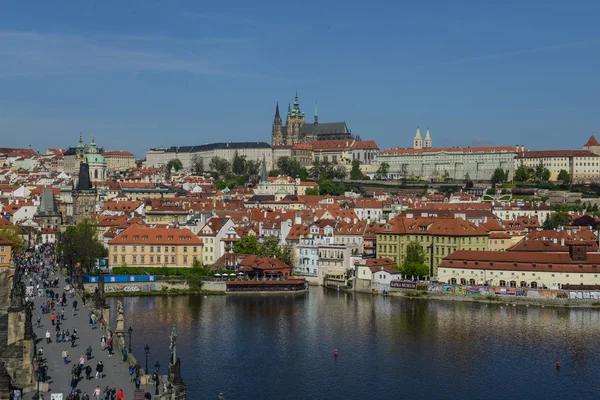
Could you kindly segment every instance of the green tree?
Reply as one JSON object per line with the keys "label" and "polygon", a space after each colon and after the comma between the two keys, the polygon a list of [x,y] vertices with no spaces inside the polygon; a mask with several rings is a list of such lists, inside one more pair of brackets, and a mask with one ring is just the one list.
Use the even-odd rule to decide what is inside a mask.
{"label": "green tree", "polygon": [[287,245],[282,245],[281,248],[280,261],[281,261],[290,266],[294,267],[296,264],[295,248],[293,246],[286,244]]}
{"label": "green tree", "polygon": [[237,150],[234,154],[234,155],[231,167],[234,174],[241,175],[246,174],[247,170],[247,163],[246,156],[239,156]]}
{"label": "green tree", "polygon": [[180,160],[177,158],[173,159],[171,159],[167,164],[166,166],[168,171],[170,171],[173,169],[177,172],[181,170],[183,167],[181,160]]}
{"label": "green tree", "polygon": [[287,156],[283,156],[278,159],[276,165],[277,163],[277,167],[281,173],[282,174],[287,176],[291,176],[292,163],[293,160],[291,158]]}
{"label": "green tree", "polygon": [[218,156],[214,156],[211,160],[209,166],[214,178],[217,179],[228,175],[230,171],[231,167],[230,163],[226,160]]}
{"label": "green tree", "polygon": [[246,170],[247,174],[252,176],[259,175],[260,171],[260,162],[258,161],[248,160],[246,164]]}
{"label": "green tree", "polygon": [[492,184],[496,184],[505,182],[506,178],[504,170],[500,168],[496,168],[493,173],[491,180]]}
{"label": "green tree", "polygon": [[305,195],[320,195],[320,191],[319,188],[309,188],[305,190]]}
{"label": "green tree", "polygon": [[336,182],[329,180],[323,180],[319,182],[319,194],[324,195],[328,195],[337,196],[342,195],[345,191],[345,185],[341,182]]}
{"label": "green tree", "polygon": [[252,235],[247,236],[243,237],[235,244],[235,253],[242,254],[258,254],[259,246],[256,236]]}
{"label": "green tree", "polygon": [[360,168],[361,163],[359,159],[354,159],[352,162],[352,167],[350,173],[350,179],[353,180],[360,180],[364,179],[364,176]]}
{"label": "green tree", "polygon": [[570,174],[565,170],[563,168],[559,173],[557,179],[558,180],[563,182],[563,184],[568,184],[571,180]]}
{"label": "green tree", "polygon": [[202,175],[204,172],[204,168],[203,159],[196,155],[192,158],[191,171],[193,175]]}
{"label": "green tree", "polygon": [[306,168],[304,167],[302,167],[299,171],[299,176],[301,181],[305,181],[308,179],[309,175],[309,174]]}
{"label": "green tree", "polygon": [[[97,226],[91,219],[87,218],[77,225],[68,227],[66,231],[62,234],[57,247],[63,258],[65,264],[70,275],[77,275],[81,281],[83,274],[92,274],[95,263],[99,258],[107,256],[107,250],[97,238]],[[78,265],[77,271],[74,269]]]}
{"label": "green tree", "polygon": [[546,219],[541,227],[545,230],[553,230],[554,228],[551,220],[549,215],[547,215]]}
{"label": "green tree", "polygon": [[420,264],[424,264],[426,256],[423,248],[420,243],[415,241],[411,241],[406,248],[406,255],[404,265],[407,265],[413,263]]}
{"label": "green tree", "polygon": [[5,238],[13,243],[13,250],[12,250],[14,254],[19,254],[23,251],[22,246],[23,241],[20,235],[20,228],[16,226],[9,226],[0,230],[0,236]]}
{"label": "green tree", "polygon": [[552,214],[551,219],[551,220],[553,228],[557,228],[563,226],[568,226],[572,223],[572,218],[568,213],[564,212],[559,212]]}
{"label": "green tree", "polygon": [[273,236],[267,236],[260,244],[258,248],[257,255],[261,257],[278,258],[278,260],[281,256],[281,248],[278,241],[277,237]]}
{"label": "green tree", "polygon": [[535,177],[538,182],[547,182],[549,179],[551,175],[550,171],[542,164],[538,164],[535,169],[534,173]]}
{"label": "green tree", "polygon": [[528,182],[532,177],[532,169],[533,168],[522,165],[515,170],[514,175],[514,180],[518,182]]}
{"label": "green tree", "polygon": [[389,171],[390,165],[386,162],[382,162],[379,167],[376,173],[377,177],[377,179],[387,179],[387,175]]}
{"label": "green tree", "polygon": [[406,276],[424,277],[428,275],[429,275],[429,269],[426,264],[413,263],[409,263],[402,268],[402,273]]}

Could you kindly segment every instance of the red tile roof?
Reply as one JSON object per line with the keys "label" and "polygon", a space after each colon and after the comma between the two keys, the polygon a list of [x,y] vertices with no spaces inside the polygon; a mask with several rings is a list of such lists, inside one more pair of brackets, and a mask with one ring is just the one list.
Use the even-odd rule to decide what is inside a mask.
{"label": "red tile roof", "polygon": [[515,148],[511,146],[486,146],[484,147],[464,147],[442,148],[429,148],[415,149],[409,148],[384,150],[380,153],[383,155],[416,154],[433,153],[441,152],[460,153],[484,153],[494,152],[498,153],[503,152],[515,152]]}
{"label": "red tile roof", "polygon": [[138,224],[132,225],[109,242],[109,244],[114,245],[136,244],[143,245],[169,245],[173,246],[184,245],[202,245],[202,241],[192,232],[188,229],[152,228],[143,227]]}
{"label": "red tile roof", "polygon": [[596,139],[594,135],[592,135],[584,145],[584,147],[599,146],[600,146],[600,144]]}

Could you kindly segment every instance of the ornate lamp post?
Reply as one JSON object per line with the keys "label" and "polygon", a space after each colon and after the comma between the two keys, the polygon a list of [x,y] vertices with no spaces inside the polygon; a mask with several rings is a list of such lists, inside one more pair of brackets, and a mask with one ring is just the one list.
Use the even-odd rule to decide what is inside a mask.
{"label": "ornate lamp post", "polygon": [[148,371],[148,357],[150,349],[149,345],[147,343],[144,348],[145,354],[145,368],[146,374]]}
{"label": "ornate lamp post", "polygon": [[159,362],[157,361],[155,364],[155,369],[154,373],[155,381],[154,379],[155,391],[155,395],[158,395],[159,393],[159,378],[158,373],[160,366]]}
{"label": "ornate lamp post", "polygon": [[128,350],[130,354],[132,352],[131,343],[131,339],[133,330],[134,329],[130,326],[127,331],[129,336],[129,345]]}

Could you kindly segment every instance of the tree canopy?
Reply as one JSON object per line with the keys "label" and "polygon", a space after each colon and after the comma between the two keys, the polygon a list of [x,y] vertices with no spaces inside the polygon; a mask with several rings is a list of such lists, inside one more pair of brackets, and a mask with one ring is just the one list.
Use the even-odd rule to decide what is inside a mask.
{"label": "tree canopy", "polygon": [[275,258],[293,267],[295,264],[295,253],[293,247],[286,245],[280,245],[278,239],[274,236],[268,236],[263,239],[262,243],[259,243],[256,237],[250,235],[240,239],[235,246],[235,252],[241,254],[254,254],[262,257]]}
{"label": "tree canopy", "polygon": [[177,172],[181,170],[183,167],[182,161],[177,158],[169,160],[166,166],[168,171],[170,171],[173,169]]}
{"label": "tree canopy", "polygon": [[80,273],[84,273],[88,274],[92,273],[96,260],[107,255],[107,251],[103,245],[97,238],[97,225],[87,218],[75,226],[69,226],[66,231],[62,234],[58,243],[58,251],[62,256],[70,275],[72,275],[76,264],[80,265]]}
{"label": "tree canopy", "polygon": [[557,179],[558,180],[563,182],[563,184],[567,184],[570,183],[571,179],[571,177],[569,173],[565,170],[560,170]]}
{"label": "tree canopy", "polygon": [[214,178],[217,179],[227,176],[230,173],[231,167],[230,163],[226,159],[216,156],[214,156],[211,160],[209,164],[210,171],[212,172]]}
{"label": "tree canopy", "polygon": [[413,241],[407,245],[406,254],[402,271],[404,275],[408,275],[412,276],[421,277],[429,275],[429,268],[426,264],[426,254],[423,248],[419,242]]}
{"label": "tree canopy", "polygon": [[16,226],[9,226],[0,230],[0,236],[5,238],[13,243],[13,253],[17,254],[22,252],[22,245],[23,241],[20,235],[20,228]]}
{"label": "tree canopy", "polygon": [[353,180],[360,180],[364,179],[364,176],[360,168],[361,162],[360,160],[356,159],[355,158],[352,162],[352,167],[350,173],[350,179]]}

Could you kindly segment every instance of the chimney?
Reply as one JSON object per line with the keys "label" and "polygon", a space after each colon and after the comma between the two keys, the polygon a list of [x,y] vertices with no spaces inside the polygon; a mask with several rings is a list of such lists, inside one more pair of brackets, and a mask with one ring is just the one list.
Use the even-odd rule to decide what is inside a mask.
{"label": "chimney", "polygon": [[565,239],[563,238],[561,238],[561,246],[564,247],[565,245]]}

